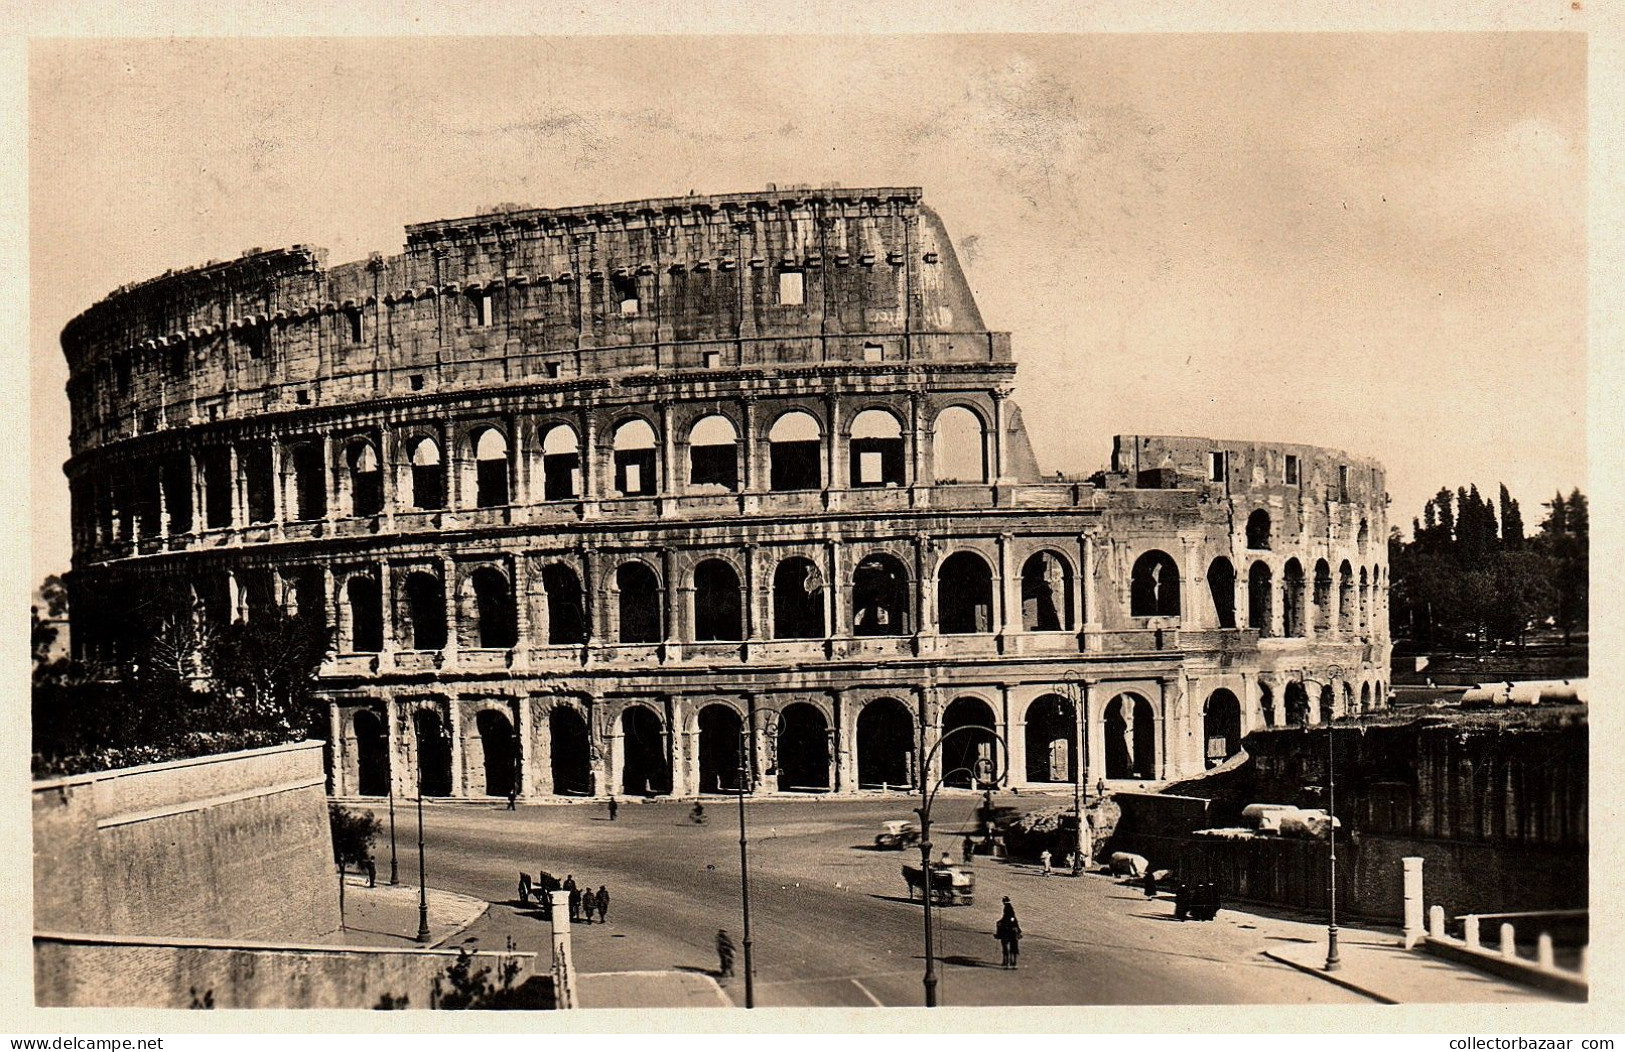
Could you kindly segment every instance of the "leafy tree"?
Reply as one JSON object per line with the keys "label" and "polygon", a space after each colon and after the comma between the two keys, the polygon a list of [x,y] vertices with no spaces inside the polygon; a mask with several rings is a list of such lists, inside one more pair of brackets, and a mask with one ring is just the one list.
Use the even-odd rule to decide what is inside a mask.
{"label": "leafy tree", "polygon": [[373,854],[373,846],[382,829],[380,821],[369,812],[346,808],[336,804],[329,804],[329,815],[335,862],[346,867],[361,867]]}

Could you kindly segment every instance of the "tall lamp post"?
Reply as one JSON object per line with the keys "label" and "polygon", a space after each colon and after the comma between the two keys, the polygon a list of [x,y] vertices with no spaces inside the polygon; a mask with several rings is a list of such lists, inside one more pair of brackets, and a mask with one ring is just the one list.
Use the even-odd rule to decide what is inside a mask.
{"label": "tall lamp post", "polygon": [[1327,753],[1328,765],[1327,773],[1328,793],[1328,839],[1330,847],[1329,886],[1329,919],[1327,955],[1323,970],[1330,972],[1339,970],[1341,966],[1338,950],[1338,931],[1336,919],[1337,867],[1336,842],[1334,740],[1332,725],[1335,716],[1336,694],[1336,681],[1343,677],[1344,671],[1341,666],[1333,665],[1328,669],[1328,680],[1332,683],[1333,700],[1326,726],[1328,745]]}
{"label": "tall lamp post", "polygon": [[[388,810],[390,837],[390,860],[389,883],[393,886],[398,884],[394,788],[394,767],[397,757],[390,754],[389,759],[390,766],[388,774]],[[387,726],[384,735],[386,753],[388,750],[388,735]]]}
{"label": "tall lamp post", "polygon": [[416,936],[416,942],[427,944],[431,937],[429,925],[426,892],[426,875],[423,818],[423,802],[426,766],[423,755],[423,745],[426,736],[437,745],[437,751],[442,739],[441,729],[437,726],[430,736],[420,735],[419,741],[417,811],[417,824],[420,897],[419,910],[419,929]]}
{"label": "tall lamp post", "polygon": [[[742,723],[739,756],[738,798],[739,838],[741,865],[741,893],[743,936],[743,962],[745,985],[745,1008],[754,1009],[753,965],[749,899],[748,860],[745,801],[747,785],[754,787],[754,778],[750,766],[750,726]],[[777,737],[781,721],[778,712],[768,711],[763,714],[763,729],[769,744],[770,767],[776,765]]]}
{"label": "tall lamp post", "polygon": [[[985,727],[970,725],[959,727],[939,737],[930,750],[926,750],[926,725],[921,721],[920,778],[921,805],[916,810],[920,817],[920,849],[921,853],[924,909],[925,972],[923,978],[925,1007],[937,1007],[937,979],[935,971],[931,903],[933,891],[930,832],[930,812],[937,792],[950,775],[964,771],[971,774],[973,786],[979,779],[968,768],[956,768],[946,772],[933,783],[928,779],[932,761],[947,740],[963,732],[978,731],[988,735],[1004,747],[1007,761],[1009,753],[1008,744],[997,732]],[[1001,776],[987,779],[986,787],[990,789],[1001,781]]]}
{"label": "tall lamp post", "polygon": [[1081,810],[1084,750],[1083,681],[1081,674],[1071,668],[1064,673],[1062,681],[1055,686],[1056,693],[1072,706],[1075,723],[1075,747],[1072,763],[1074,798],[1074,842],[1072,876],[1080,876],[1086,864],[1083,857],[1083,822]]}

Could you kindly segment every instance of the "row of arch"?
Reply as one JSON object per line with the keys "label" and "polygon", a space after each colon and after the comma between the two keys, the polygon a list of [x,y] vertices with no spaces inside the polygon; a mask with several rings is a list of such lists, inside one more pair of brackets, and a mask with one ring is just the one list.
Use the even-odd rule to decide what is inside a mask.
{"label": "row of arch", "polygon": [[[1248,517],[1244,530],[1246,547],[1250,550],[1270,550],[1272,546],[1272,519],[1265,509],[1256,509]],[[1359,521],[1356,538],[1356,544],[1361,553],[1365,552],[1369,542],[1369,521],[1363,518]]]}
{"label": "row of arch", "polygon": [[[671,794],[674,786],[669,733],[663,716],[653,707],[634,702],[621,710],[613,732],[619,739],[611,787],[594,786],[592,767],[601,749],[591,741],[586,717],[576,708],[556,705],[547,715],[551,782],[555,795],[588,795],[603,792],[633,796]],[[758,762],[773,789],[790,792],[828,792],[833,786],[833,731],[823,710],[802,701],[778,709],[776,734]],[[918,721],[907,705],[895,698],[881,697],[864,704],[855,723],[857,783],[860,790],[916,786],[919,775]],[[942,712],[941,775],[948,786],[970,787],[984,777],[997,778],[1005,758],[998,745],[994,711],[982,698],[957,697]],[[733,705],[715,701],[700,708],[695,719],[697,786],[701,793],[736,793],[753,766],[745,716]],[[1157,718],[1151,702],[1133,691],[1114,695],[1101,710],[1105,748],[1098,774],[1109,779],[1151,779],[1157,777]],[[1025,733],[1027,783],[1072,782],[1081,756],[1073,701],[1052,693],[1028,705]],[[509,711],[484,707],[472,720],[479,757],[467,793],[501,798],[520,790],[523,749]],[[411,713],[410,748],[417,764],[414,777],[426,797],[452,795],[452,744],[439,709],[421,706]],[[373,709],[353,711],[349,730],[356,749],[356,793],[366,797],[389,793],[390,762],[385,718]],[[1207,731],[1229,743],[1232,755],[1240,746],[1240,705],[1228,691],[1218,691],[1207,706]]]}

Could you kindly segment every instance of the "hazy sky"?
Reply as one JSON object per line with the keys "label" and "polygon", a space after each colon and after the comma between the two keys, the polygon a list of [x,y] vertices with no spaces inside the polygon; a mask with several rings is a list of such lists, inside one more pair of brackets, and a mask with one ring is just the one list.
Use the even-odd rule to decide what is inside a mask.
{"label": "hazy sky", "polygon": [[1532,529],[1552,491],[1585,485],[1585,40],[1578,34],[1254,35],[1159,36],[364,40],[35,41],[29,57],[34,577],[68,566],[66,369],[56,340],[64,322],[119,285],[259,246],[325,245],[333,263],[400,251],[404,224],[470,214],[503,201],[553,206],[786,184],[919,185],[947,224],[989,327],[1014,333],[1018,400],[1043,470],[1086,471],[1105,465],[1113,433],[1177,433],[1315,443],[1377,457],[1388,466],[1393,521],[1405,526],[1439,486],[1508,484]]}

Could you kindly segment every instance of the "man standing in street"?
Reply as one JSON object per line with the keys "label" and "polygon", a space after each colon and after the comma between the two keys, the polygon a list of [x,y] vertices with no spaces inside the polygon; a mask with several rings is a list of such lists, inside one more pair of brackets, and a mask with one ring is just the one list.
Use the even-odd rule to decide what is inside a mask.
{"label": "man standing in street", "polygon": [[732,978],[734,974],[733,966],[735,949],[733,943],[726,930],[719,929],[716,938],[716,947],[719,958],[719,978]]}
{"label": "man standing in street", "polygon": [[618,810],[618,802],[613,796],[608,799],[608,813],[609,819],[612,823],[617,820]]}
{"label": "man standing in street", "polygon": [[601,923],[607,924],[607,912],[609,907],[610,897],[606,887],[601,884],[596,893],[595,899]]}
{"label": "man standing in street", "polygon": [[569,918],[572,923],[579,919],[580,897],[579,889],[573,879],[573,875],[568,874],[560,889],[568,892],[568,900]]}
{"label": "man standing in street", "polygon": [[1040,853],[1040,860],[1042,868],[1042,875],[1047,877],[1051,875],[1052,869],[1051,863],[1052,859],[1052,854],[1047,848]]}

